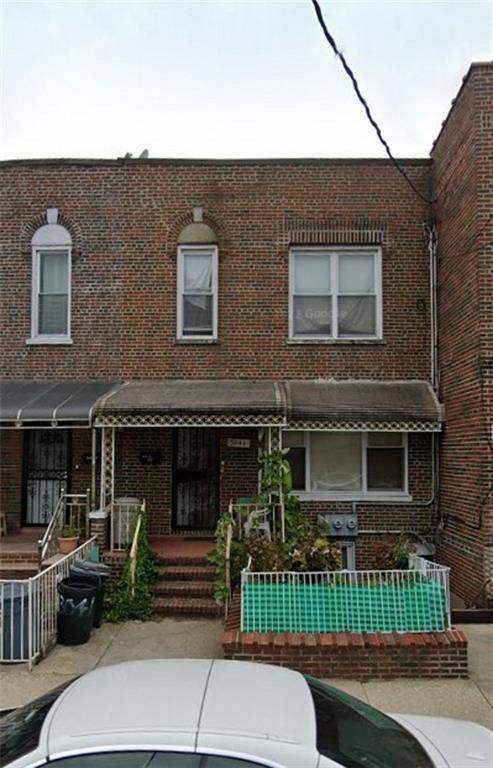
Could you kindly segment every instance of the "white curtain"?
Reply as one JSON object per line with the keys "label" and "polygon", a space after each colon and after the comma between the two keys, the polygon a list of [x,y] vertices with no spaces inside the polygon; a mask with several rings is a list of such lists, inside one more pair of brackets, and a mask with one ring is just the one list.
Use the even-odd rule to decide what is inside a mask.
{"label": "white curtain", "polygon": [[310,437],[311,443],[311,491],[343,491],[360,490],[362,486],[361,445],[361,435],[357,433],[332,433],[312,432]]}

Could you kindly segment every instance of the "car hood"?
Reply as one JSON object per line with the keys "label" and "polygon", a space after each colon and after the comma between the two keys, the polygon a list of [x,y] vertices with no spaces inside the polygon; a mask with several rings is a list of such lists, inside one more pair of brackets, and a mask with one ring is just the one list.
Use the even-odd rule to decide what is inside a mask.
{"label": "car hood", "polygon": [[445,718],[409,715],[395,715],[391,716],[397,720],[415,736],[429,752],[431,757],[435,755],[430,748],[430,743],[444,760],[443,765],[449,768],[485,768],[493,765],[493,732],[475,723]]}

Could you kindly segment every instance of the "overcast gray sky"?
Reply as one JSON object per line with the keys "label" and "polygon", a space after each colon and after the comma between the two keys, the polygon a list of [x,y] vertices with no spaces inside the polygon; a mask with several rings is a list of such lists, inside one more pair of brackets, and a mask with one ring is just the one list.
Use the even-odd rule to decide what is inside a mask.
{"label": "overcast gray sky", "polygon": [[[339,63],[321,34],[310,0],[263,2],[255,0],[129,2],[113,1],[101,2],[0,0],[2,13],[0,158],[4,159],[54,157],[115,157],[149,148],[151,157],[364,157],[384,154]],[[493,15],[492,2],[406,1],[382,2],[321,0],[326,22],[351,65],[394,153],[401,157],[426,156],[471,61],[493,58]]]}

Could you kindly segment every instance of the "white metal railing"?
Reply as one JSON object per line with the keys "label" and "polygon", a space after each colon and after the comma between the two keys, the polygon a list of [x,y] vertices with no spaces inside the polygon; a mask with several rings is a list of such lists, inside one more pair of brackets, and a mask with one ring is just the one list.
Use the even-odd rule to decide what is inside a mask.
{"label": "white metal railing", "polygon": [[37,658],[48,650],[56,641],[57,629],[58,597],[57,586],[60,580],[68,576],[70,567],[74,562],[87,559],[96,540],[96,536],[93,536],[76,549],[33,577],[22,580],[0,580],[0,662],[28,662],[30,666]]}
{"label": "white metal railing", "polygon": [[135,527],[137,516],[142,509],[142,504],[140,499],[132,497],[122,497],[116,499],[107,506],[110,522],[110,546],[111,550],[126,550],[131,543]]}
{"label": "white metal railing", "polygon": [[58,547],[57,538],[63,527],[67,525],[73,528],[77,528],[80,532],[87,540],[89,532],[90,489],[84,494],[61,494],[54,513],[42,538],[38,542],[38,562],[40,569],[45,561],[58,552]]}
{"label": "white metal railing", "polygon": [[409,570],[385,570],[314,572],[252,572],[247,568],[241,573],[241,631],[304,632],[416,632],[445,630],[451,626],[449,578],[449,568],[427,561],[419,556],[411,556]]}

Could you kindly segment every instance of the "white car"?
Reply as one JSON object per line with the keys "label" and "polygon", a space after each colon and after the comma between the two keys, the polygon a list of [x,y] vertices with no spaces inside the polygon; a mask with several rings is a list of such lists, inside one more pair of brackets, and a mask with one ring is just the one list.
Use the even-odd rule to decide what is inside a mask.
{"label": "white car", "polygon": [[96,669],[0,719],[0,765],[21,768],[49,765],[59,768],[484,768],[493,766],[493,732],[474,723],[429,717],[386,715],[338,690],[289,669],[246,662],[171,659],[134,661]]}

